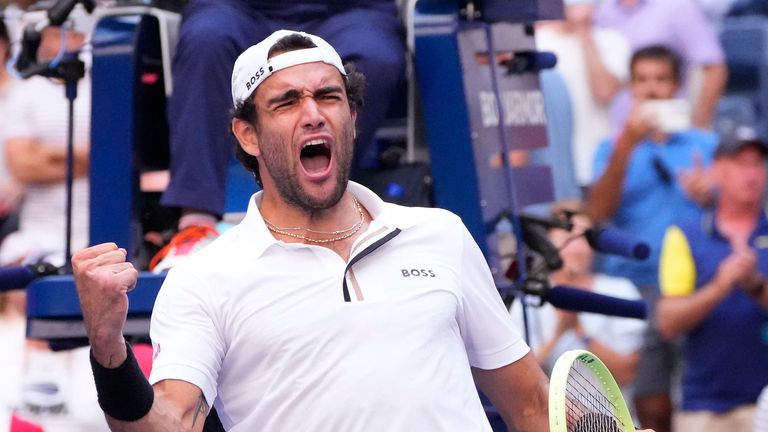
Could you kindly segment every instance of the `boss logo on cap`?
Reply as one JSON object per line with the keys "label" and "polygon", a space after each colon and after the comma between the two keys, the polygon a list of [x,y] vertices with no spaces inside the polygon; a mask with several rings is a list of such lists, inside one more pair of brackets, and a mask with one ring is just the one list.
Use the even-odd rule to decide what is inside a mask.
{"label": "boss logo on cap", "polygon": [[265,73],[264,67],[261,67],[246,83],[246,87],[249,91],[251,88]]}

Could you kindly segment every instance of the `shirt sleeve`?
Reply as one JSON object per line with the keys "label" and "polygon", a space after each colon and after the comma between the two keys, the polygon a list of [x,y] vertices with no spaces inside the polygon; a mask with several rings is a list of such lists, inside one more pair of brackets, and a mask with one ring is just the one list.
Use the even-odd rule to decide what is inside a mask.
{"label": "shirt sleeve", "polygon": [[613,144],[610,139],[606,139],[599,144],[595,152],[593,163],[593,182],[597,180],[601,177],[607,166],[613,151]]}
{"label": "shirt sleeve", "polygon": [[627,82],[629,78],[629,62],[631,54],[631,49],[628,41],[624,35],[619,32],[612,29],[594,27],[593,31],[594,37],[602,61],[608,71],[623,83]]}
{"label": "shirt sleeve", "polygon": [[218,375],[225,351],[225,344],[220,332],[217,318],[210,308],[213,299],[208,298],[214,290],[208,289],[193,275],[189,268],[183,269],[179,266],[169,272],[157,297],[152,314],[150,335],[153,343],[154,357],[150,380],[152,384],[167,379],[183,380],[197,386],[203,393],[209,406],[212,406],[216,396]]}
{"label": "shirt sleeve", "polygon": [[30,104],[34,104],[39,102],[28,90],[34,82],[26,82],[15,83],[9,93],[6,105],[5,116],[2,121],[3,135],[6,140],[18,138],[32,138],[36,136],[33,118],[30,114]]}
{"label": "shirt sleeve", "polygon": [[680,54],[685,59],[685,64],[693,66],[705,66],[724,62],[724,54],[715,28],[698,5],[692,0],[680,0],[673,17],[674,21],[673,26],[682,48]]}
{"label": "shirt sleeve", "polygon": [[667,230],[663,240],[659,265],[659,280],[661,292],[663,296],[686,296],[691,294],[695,291],[696,275],[696,269],[689,244],[684,232],[678,226],[672,225]]}
{"label": "shirt sleeve", "polygon": [[461,302],[459,314],[459,326],[471,366],[487,370],[496,369],[518,360],[531,350],[522,338],[519,331],[513,324],[496,287],[487,264],[479,248],[466,228],[462,225],[461,239],[460,282],[460,290]]}

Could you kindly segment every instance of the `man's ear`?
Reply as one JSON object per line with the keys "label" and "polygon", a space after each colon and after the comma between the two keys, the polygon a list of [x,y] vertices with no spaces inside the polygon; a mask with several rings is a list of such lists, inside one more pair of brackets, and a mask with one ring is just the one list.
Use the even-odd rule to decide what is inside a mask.
{"label": "man's ear", "polygon": [[241,146],[245,152],[255,157],[260,157],[261,152],[255,127],[252,123],[241,119],[234,118],[232,121],[232,131]]}

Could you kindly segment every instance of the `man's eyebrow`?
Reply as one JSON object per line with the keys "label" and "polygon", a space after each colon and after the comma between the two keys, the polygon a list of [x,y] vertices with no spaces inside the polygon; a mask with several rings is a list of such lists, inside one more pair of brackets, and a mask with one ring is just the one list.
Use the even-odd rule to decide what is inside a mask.
{"label": "man's eyebrow", "polygon": [[[290,89],[283,93],[267,100],[266,106],[269,107],[285,102],[298,99],[302,96],[302,92],[296,89]],[[329,86],[320,87],[312,93],[312,97],[316,98],[335,93],[343,93],[343,87],[336,85],[327,85]]]}
{"label": "man's eyebrow", "polygon": [[295,89],[291,89],[275,97],[271,98],[267,100],[267,107],[269,107],[286,101],[298,99],[302,95],[299,91]]}
{"label": "man's eyebrow", "polygon": [[315,98],[316,97],[326,95],[332,93],[340,93],[343,91],[341,86],[335,85],[330,85],[319,88],[314,93]]}

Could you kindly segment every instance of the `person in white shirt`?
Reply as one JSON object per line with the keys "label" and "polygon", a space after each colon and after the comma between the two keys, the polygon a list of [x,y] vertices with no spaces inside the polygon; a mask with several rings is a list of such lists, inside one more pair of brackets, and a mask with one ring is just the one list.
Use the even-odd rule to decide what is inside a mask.
{"label": "person in white shirt", "polygon": [[[0,247],[0,265],[15,265],[30,259],[44,258],[56,265],[64,264],[66,206],[66,163],[69,104],[62,81],[36,76],[18,83],[7,103],[13,107],[4,118],[6,160],[12,177],[25,188],[25,199],[20,209],[18,230],[7,237]],[[88,171],[90,136],[90,80],[87,76],[78,82],[78,94],[74,107],[74,164],[72,242],[73,249],[87,246],[88,208]],[[37,55],[42,59],[53,59],[61,46],[61,40],[65,37],[67,50],[74,51],[83,45],[85,38],[83,33],[50,27],[43,31],[43,41]]]}
{"label": "person in white shirt", "polygon": [[[579,313],[558,309],[547,303],[539,306],[539,297],[525,298],[521,300],[527,303],[529,344],[545,371],[549,373],[560,355],[571,349],[583,349],[593,352],[608,366],[621,388],[625,398],[631,407],[632,385],[647,323],[642,320],[584,312]],[[566,216],[573,224],[571,231],[553,227],[548,232],[552,244],[558,248],[564,267],[551,273],[549,283],[553,286],[562,286],[587,290],[598,294],[631,300],[640,300],[641,296],[636,286],[627,278],[611,276],[593,272],[594,252],[584,236],[585,231],[593,225],[583,211],[583,206],[577,200],[564,200],[553,205],[553,218],[565,220]],[[515,301],[509,309],[514,323],[523,323],[523,306],[520,301]]]}
{"label": "person in white shirt", "polygon": [[358,109],[361,105],[362,76],[346,70],[334,48],[314,35],[282,30],[242,53],[233,68],[232,95],[235,111],[231,129],[241,145],[237,157],[263,183],[263,191],[253,196],[245,219],[195,255],[171,269],[154,306],[151,330],[155,358],[149,382],[143,377],[121,333],[128,305],[126,293],[136,285],[137,271],[115,243],[100,244],[77,252],[72,259],[83,316],[92,347],[92,363],[100,404],[113,431],[201,430],[212,405],[226,430],[402,431],[406,430],[491,431],[475,386],[484,390],[512,429],[548,432],[547,379],[508,316],[479,248],[457,216],[440,209],[408,208],[385,203],[366,188],[348,181]]}
{"label": "person in white shirt", "polygon": [[557,57],[556,71],[560,73],[567,86],[570,98],[573,121],[571,144],[576,180],[580,186],[587,187],[592,181],[592,162],[598,143],[612,132],[611,105],[616,95],[628,81],[631,51],[629,43],[624,35],[616,30],[591,26],[595,7],[593,0],[566,0],[565,20],[555,21],[541,21],[536,24],[535,38],[537,50],[554,52]]}

